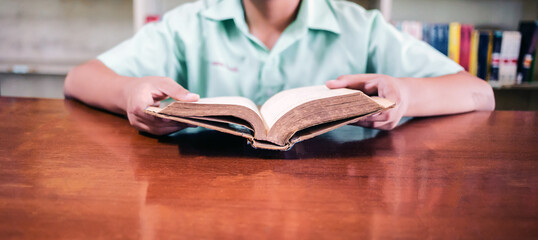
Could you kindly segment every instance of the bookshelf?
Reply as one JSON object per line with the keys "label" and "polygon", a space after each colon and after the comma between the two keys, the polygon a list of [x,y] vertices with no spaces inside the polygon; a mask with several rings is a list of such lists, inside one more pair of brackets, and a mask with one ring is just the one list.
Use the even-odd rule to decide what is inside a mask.
{"label": "bookshelf", "polygon": [[[467,0],[384,0],[389,2],[390,7],[392,10],[389,15],[385,15],[390,21],[416,21],[428,23],[442,23],[457,22],[471,24],[477,29],[517,30],[520,21],[530,21],[538,19],[538,1],[534,0],[475,0],[471,1]],[[538,79],[538,70],[534,74],[534,79]]]}
{"label": "bookshelf", "polygon": [[[384,14],[387,19],[391,21],[416,21],[430,23],[440,23],[459,22],[473,25],[478,29],[495,29],[509,31],[513,31],[517,30],[520,21],[529,21],[538,19],[538,1],[534,0],[428,0],[387,0],[389,3],[390,14]],[[535,71],[531,83],[516,85],[496,87],[494,89],[497,106],[496,110],[538,110],[538,71]],[[535,61],[534,69],[538,69],[538,61]]]}

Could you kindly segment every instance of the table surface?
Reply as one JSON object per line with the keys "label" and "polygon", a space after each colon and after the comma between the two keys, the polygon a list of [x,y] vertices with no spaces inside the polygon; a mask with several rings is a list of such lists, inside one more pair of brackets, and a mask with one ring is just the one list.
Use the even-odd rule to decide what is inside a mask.
{"label": "table surface", "polygon": [[197,239],[203,238],[246,239],[436,238],[530,239],[538,237],[538,112],[478,112],[451,116],[413,119],[389,132],[347,126],[299,144],[286,153],[252,149],[243,138],[210,131],[158,138],[141,134],[131,127],[125,118],[91,108],[72,100],[51,100],[0,97],[0,238],[91,239],[165,239],[174,238]]}

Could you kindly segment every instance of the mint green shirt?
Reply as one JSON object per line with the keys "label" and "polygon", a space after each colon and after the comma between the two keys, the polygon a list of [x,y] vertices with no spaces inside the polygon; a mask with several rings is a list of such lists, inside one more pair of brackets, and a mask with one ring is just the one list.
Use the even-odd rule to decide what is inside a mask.
{"label": "mint green shirt", "polygon": [[368,11],[351,2],[326,0],[303,0],[296,19],[287,27],[271,50],[249,32],[245,19],[241,0],[204,0],[182,5],[166,13],[160,22],[147,24],[132,37],[97,58],[119,75],[140,77],[145,76],[165,76],[174,79],[185,88],[204,97],[227,96],[243,96],[251,99],[259,105],[274,94],[285,89],[324,84],[328,80],[347,74],[376,73],[399,77],[430,77],[456,73],[464,69],[425,43],[395,29],[391,24],[387,23],[379,12],[375,10]]}

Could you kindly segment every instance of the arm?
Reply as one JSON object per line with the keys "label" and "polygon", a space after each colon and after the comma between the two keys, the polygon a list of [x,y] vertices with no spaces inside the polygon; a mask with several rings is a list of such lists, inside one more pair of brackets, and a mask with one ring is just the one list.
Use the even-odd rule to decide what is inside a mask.
{"label": "arm", "polygon": [[464,71],[459,72],[459,73],[429,78],[394,78],[386,75],[376,74],[362,74],[341,76],[336,80],[327,81],[328,88],[341,88],[346,87],[361,90],[369,95],[377,95],[396,102],[396,107],[377,115],[369,117],[357,124],[361,126],[370,127],[388,130],[393,129],[398,123],[403,116],[430,116],[452,114],[474,111],[490,111],[494,109],[495,105],[492,88],[484,81],[475,77]]}
{"label": "arm", "polygon": [[186,125],[179,125],[173,122],[163,120],[144,113],[144,109],[148,106],[157,104],[168,97],[183,101],[196,101],[200,97],[196,94],[190,93],[170,78],[162,77],[144,77],[140,78],[120,76],[106,66],[98,60],[94,60],[76,67],[69,72],[65,80],[64,89],[65,96],[75,98],[90,105],[120,114],[126,114],[131,124],[139,130],[159,135],[166,134],[183,129]]}
{"label": "arm", "polygon": [[474,111],[492,111],[495,107],[495,102],[492,88],[487,82],[472,75],[464,71],[458,72],[460,73],[430,78],[403,78],[402,81],[406,86],[409,97],[409,104],[406,112],[403,116],[427,116],[453,114]]}

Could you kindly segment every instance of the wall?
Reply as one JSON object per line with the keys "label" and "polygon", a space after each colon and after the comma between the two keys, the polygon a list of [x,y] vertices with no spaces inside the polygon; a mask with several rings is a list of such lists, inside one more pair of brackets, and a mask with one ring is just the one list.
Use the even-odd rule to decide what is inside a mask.
{"label": "wall", "polygon": [[[16,70],[50,74],[65,74],[71,67],[93,58],[132,35],[134,31],[133,20],[133,0],[1,0],[0,13],[0,72],[8,72],[12,70]],[[160,0],[159,8],[161,12],[174,8],[181,4],[193,0]],[[354,0],[362,4],[369,6],[373,0]]]}
{"label": "wall", "polygon": [[11,67],[15,64],[27,64],[30,69],[39,69],[46,73],[59,74],[67,72],[69,67],[83,62],[94,57],[100,53],[132,35],[132,2],[128,0],[1,0],[0,17],[0,66],[0,70]]}
{"label": "wall", "polygon": [[392,13],[392,20],[414,20],[428,22],[448,22],[455,21],[473,24],[479,26],[493,26],[508,30],[516,30],[520,20],[533,20],[538,19],[538,0],[393,0]]}
{"label": "wall", "polygon": [[34,97],[45,98],[63,98],[63,81],[66,76],[62,75],[29,74],[20,74],[0,73],[0,96]]}

